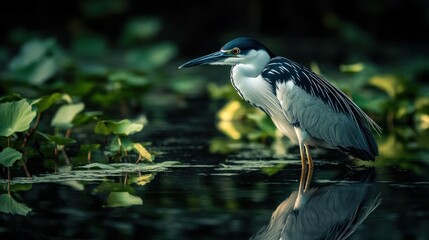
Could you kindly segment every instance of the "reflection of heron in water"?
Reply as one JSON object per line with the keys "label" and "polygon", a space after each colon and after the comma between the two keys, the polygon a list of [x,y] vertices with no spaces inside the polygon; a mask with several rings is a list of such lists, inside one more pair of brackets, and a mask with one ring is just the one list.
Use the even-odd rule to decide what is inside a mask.
{"label": "reflection of heron in water", "polygon": [[299,189],[295,191],[285,200],[281,203],[273,213],[271,218],[269,224],[250,239],[279,240],[297,240],[342,239],[348,238],[367,217],[381,202],[379,195],[375,190],[373,185],[368,183],[368,177],[366,177],[360,182],[339,185],[339,184],[323,187],[319,189],[315,188],[309,189],[312,173],[312,169],[302,169]]}

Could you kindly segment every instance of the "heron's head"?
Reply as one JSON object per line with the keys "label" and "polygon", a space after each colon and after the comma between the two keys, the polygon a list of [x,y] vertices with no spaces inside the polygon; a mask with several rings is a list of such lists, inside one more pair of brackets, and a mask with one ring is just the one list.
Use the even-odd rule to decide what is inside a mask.
{"label": "heron's head", "polygon": [[266,46],[253,39],[245,37],[241,37],[233,40],[225,44],[219,51],[197,58],[187,62],[178,68],[183,68],[206,64],[213,65],[234,65],[242,63],[253,62],[258,61],[258,59],[269,59],[275,56]]}

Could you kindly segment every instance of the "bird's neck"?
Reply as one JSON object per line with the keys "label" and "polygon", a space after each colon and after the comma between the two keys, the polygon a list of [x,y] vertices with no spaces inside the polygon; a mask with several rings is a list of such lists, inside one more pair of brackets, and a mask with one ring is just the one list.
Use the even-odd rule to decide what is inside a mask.
{"label": "bird's neck", "polygon": [[254,78],[258,76],[262,71],[270,60],[271,58],[269,54],[267,52],[263,51],[257,51],[253,57],[235,65],[233,68],[233,78],[239,80],[239,79],[248,78]]}

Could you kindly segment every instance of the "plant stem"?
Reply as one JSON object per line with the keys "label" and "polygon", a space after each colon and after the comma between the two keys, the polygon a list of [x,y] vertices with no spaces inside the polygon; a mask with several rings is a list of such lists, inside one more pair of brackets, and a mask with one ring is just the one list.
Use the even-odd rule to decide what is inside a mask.
{"label": "plant stem", "polygon": [[91,163],[91,151],[88,151],[87,157],[88,159],[88,163]]}
{"label": "plant stem", "polygon": [[7,139],[7,146],[10,147],[10,136],[8,136]]}
{"label": "plant stem", "polygon": [[68,138],[70,137],[72,132],[72,128],[68,128],[66,132],[65,137]]}
{"label": "plant stem", "polygon": [[10,187],[11,181],[11,174],[10,167],[7,167],[8,182],[8,194],[11,195]]}
{"label": "plant stem", "polygon": [[25,173],[28,178],[32,178],[32,177],[27,167],[26,162],[23,158],[22,160],[24,171]]}
{"label": "plant stem", "polygon": [[21,147],[25,147],[28,143],[28,141],[34,132],[37,128],[39,124],[41,116],[41,113],[38,113],[37,116],[35,123],[32,128],[28,131],[22,143]]}

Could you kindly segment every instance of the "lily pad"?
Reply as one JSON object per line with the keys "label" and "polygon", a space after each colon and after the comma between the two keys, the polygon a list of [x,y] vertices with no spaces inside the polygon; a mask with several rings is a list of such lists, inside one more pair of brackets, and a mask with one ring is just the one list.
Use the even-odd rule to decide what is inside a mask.
{"label": "lily pad", "polygon": [[6,167],[11,167],[14,163],[16,161],[22,158],[22,153],[10,147],[6,147],[1,153],[0,151],[0,164]]}
{"label": "lily pad", "polygon": [[61,129],[67,129],[73,126],[73,124],[72,123],[77,114],[81,112],[84,108],[84,104],[82,103],[79,103],[75,104],[71,104],[65,105],[59,108],[52,120],[51,123],[52,126],[57,127]]}
{"label": "lily pad", "polygon": [[0,106],[0,136],[8,137],[16,132],[22,132],[27,130],[30,126],[30,124],[36,116],[36,112],[32,110],[31,106],[27,102],[24,98],[23,100],[11,102],[1,103]]}
{"label": "lily pad", "polygon": [[21,215],[25,216],[26,215],[33,210],[24,204],[18,202],[13,199],[11,195],[7,194],[1,194],[0,197],[0,212],[3,212],[9,214],[14,214]]}
{"label": "lily pad", "polygon": [[143,201],[140,197],[129,194],[131,193],[125,192],[111,192],[108,197],[107,200],[107,207],[127,207],[135,205],[143,205]]}

